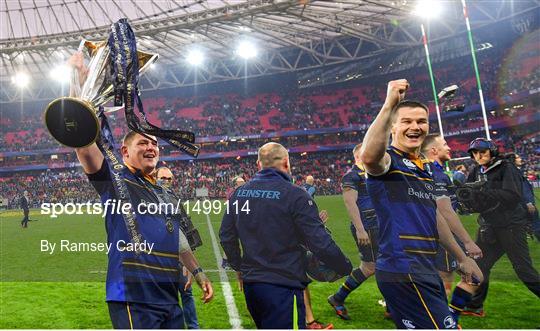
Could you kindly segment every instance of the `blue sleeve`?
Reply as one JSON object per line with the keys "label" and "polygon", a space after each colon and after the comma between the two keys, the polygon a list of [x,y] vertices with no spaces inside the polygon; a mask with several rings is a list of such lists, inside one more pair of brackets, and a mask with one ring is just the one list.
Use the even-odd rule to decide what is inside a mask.
{"label": "blue sleeve", "polygon": [[354,190],[358,191],[358,182],[355,177],[353,171],[350,171],[347,173],[342,177],[341,184],[342,189],[346,187]]}
{"label": "blue sleeve", "polygon": [[112,185],[110,171],[106,160],[104,157],[100,170],[93,174],[86,174],[91,184],[96,190],[101,197],[106,191],[111,190],[111,192],[114,192]]}
{"label": "blue sleeve", "polygon": [[309,191],[307,191],[310,196],[313,197],[316,191],[315,187],[313,186],[312,186],[307,190]]}
{"label": "blue sleeve", "polygon": [[352,264],[337,245],[326,230],[323,223],[320,219],[318,209],[314,201],[304,192],[299,191],[294,193],[291,206],[295,229],[300,236],[302,241],[317,258],[324,262],[327,266],[341,275],[348,275],[352,270]]}
{"label": "blue sleeve", "polygon": [[535,197],[534,195],[532,186],[527,179],[523,178],[523,184],[522,182],[523,190],[523,198],[525,202],[526,203],[530,203],[535,204]]}
{"label": "blue sleeve", "polygon": [[239,271],[240,269],[242,260],[239,239],[235,223],[235,218],[239,216],[233,213],[229,213],[225,212],[222,220],[219,232],[220,240],[221,245],[227,257],[228,262],[235,271]]}

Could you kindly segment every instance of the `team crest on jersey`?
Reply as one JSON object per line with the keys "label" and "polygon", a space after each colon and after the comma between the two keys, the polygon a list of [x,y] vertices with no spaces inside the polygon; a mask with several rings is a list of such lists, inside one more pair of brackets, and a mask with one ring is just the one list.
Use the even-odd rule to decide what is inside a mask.
{"label": "team crest on jersey", "polygon": [[431,166],[428,164],[426,164],[425,167],[426,171],[428,172],[430,176],[433,176],[432,169],[431,171]]}
{"label": "team crest on jersey", "polygon": [[416,169],[416,165],[413,162],[408,159],[405,158],[404,157],[403,162],[408,168],[412,169]]}
{"label": "team crest on jersey", "polygon": [[424,183],[425,186],[427,190],[432,191],[434,189],[433,185],[432,185],[428,183]]}
{"label": "team crest on jersey", "polygon": [[452,329],[456,327],[456,323],[452,316],[448,315],[449,316],[446,316],[443,323],[444,323],[446,329]]}
{"label": "team crest on jersey", "polygon": [[404,326],[408,329],[414,329],[416,328],[412,321],[404,319],[402,319],[402,322]]}

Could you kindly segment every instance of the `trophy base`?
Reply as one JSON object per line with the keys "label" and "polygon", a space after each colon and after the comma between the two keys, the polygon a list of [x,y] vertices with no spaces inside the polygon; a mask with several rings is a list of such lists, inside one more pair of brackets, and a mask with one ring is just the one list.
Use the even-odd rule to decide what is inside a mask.
{"label": "trophy base", "polygon": [[99,122],[94,109],[90,104],[82,100],[70,97],[63,97],[54,100],[47,106],[44,117],[46,126],[50,133],[57,141],[63,145],[74,148],[86,147],[95,142],[99,134],[100,130]]}

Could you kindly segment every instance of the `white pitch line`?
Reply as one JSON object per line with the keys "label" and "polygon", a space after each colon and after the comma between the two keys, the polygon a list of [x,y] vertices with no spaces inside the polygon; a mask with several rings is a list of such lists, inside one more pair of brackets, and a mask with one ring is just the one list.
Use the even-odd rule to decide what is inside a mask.
{"label": "white pitch line", "polygon": [[233,329],[242,329],[241,320],[239,316],[238,309],[236,305],[230,284],[229,279],[225,270],[221,266],[222,258],[221,253],[219,248],[214,230],[211,223],[208,213],[206,216],[207,220],[207,224],[209,229],[210,234],[215,257],[216,257],[216,262],[218,267],[221,284],[222,289],[227,308],[229,319],[230,324]]}

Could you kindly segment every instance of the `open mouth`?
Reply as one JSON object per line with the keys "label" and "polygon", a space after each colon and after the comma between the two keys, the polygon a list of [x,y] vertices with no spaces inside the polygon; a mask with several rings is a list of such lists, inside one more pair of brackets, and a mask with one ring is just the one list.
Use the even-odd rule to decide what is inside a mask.
{"label": "open mouth", "polygon": [[147,153],[149,154],[145,154],[142,156],[146,159],[153,159],[157,156],[156,155],[152,153]]}
{"label": "open mouth", "polygon": [[419,132],[409,132],[411,133],[406,133],[405,136],[410,139],[415,140],[421,137],[423,135]]}

